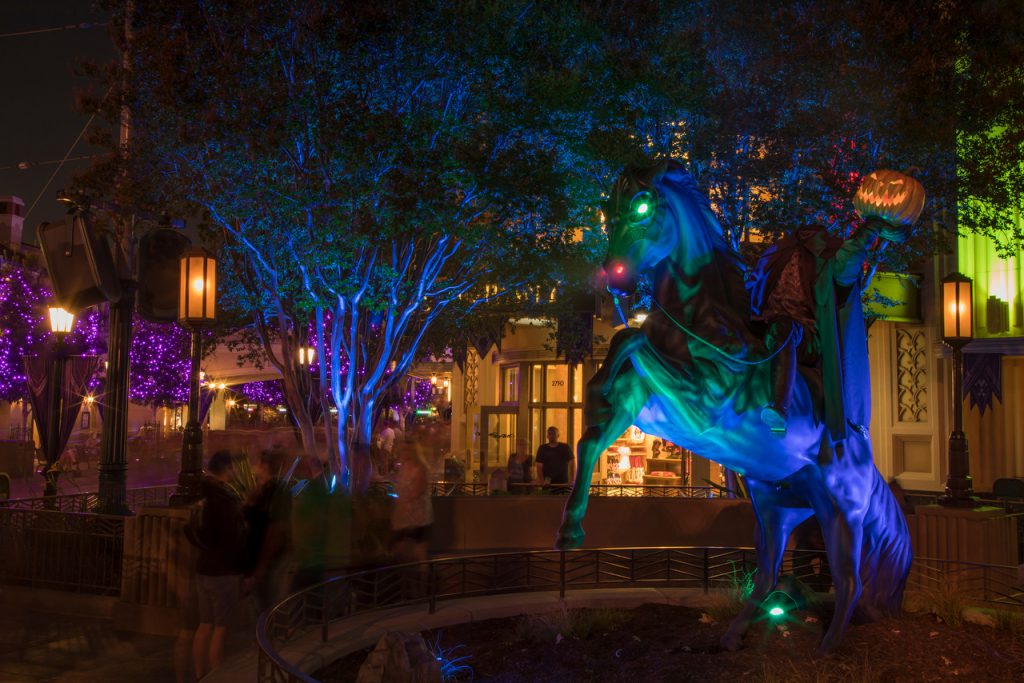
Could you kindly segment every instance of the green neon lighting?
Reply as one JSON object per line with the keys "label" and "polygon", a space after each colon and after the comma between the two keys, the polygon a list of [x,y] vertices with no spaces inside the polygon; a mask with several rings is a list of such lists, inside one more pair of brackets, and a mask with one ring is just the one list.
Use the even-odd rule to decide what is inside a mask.
{"label": "green neon lighting", "polygon": [[769,610],[769,614],[774,617],[782,616],[786,611],[782,608],[777,606],[773,607]]}
{"label": "green neon lighting", "polygon": [[418,409],[415,411],[416,415],[424,416],[428,416],[433,414],[432,411],[424,409]]}

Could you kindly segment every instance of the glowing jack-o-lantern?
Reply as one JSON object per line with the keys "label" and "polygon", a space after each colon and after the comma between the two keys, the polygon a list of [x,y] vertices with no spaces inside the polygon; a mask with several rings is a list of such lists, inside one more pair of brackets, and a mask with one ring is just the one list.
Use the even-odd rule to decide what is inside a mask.
{"label": "glowing jack-o-lantern", "polygon": [[891,170],[877,170],[865,176],[853,200],[855,210],[865,220],[873,218],[881,220],[895,227],[903,226],[909,227],[917,220],[924,206],[925,194],[923,186],[915,179],[909,175]]}

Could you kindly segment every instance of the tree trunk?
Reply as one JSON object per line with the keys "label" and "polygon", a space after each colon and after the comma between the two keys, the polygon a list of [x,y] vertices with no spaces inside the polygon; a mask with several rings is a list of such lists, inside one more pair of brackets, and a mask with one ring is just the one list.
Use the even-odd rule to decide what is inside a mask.
{"label": "tree trunk", "polygon": [[355,419],[353,442],[350,454],[350,465],[352,476],[352,493],[364,494],[368,490],[373,474],[373,465],[371,456],[373,401],[362,403],[358,402],[354,407]]}

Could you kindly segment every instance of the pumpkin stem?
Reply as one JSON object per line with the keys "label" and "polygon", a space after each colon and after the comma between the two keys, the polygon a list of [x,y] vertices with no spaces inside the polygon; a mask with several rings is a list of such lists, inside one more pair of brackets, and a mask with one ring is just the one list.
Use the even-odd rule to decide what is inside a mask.
{"label": "pumpkin stem", "polygon": [[920,168],[916,166],[910,166],[903,170],[902,173],[907,176],[914,177],[921,172]]}

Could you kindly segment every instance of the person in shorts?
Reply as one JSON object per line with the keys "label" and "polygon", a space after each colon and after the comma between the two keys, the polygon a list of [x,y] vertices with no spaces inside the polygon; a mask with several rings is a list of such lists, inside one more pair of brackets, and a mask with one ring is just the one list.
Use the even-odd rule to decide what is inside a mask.
{"label": "person in shorts", "polygon": [[242,565],[245,531],[241,499],[229,485],[233,475],[233,460],[229,451],[218,451],[209,460],[207,474],[200,485],[203,496],[200,524],[190,532],[190,539],[198,548],[196,588],[197,592],[198,622],[193,639],[193,661],[197,678],[201,678],[219,666],[223,658],[227,627],[241,596]]}

